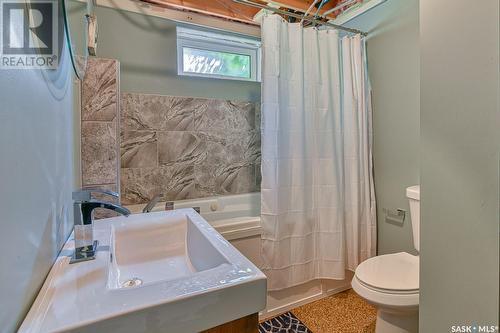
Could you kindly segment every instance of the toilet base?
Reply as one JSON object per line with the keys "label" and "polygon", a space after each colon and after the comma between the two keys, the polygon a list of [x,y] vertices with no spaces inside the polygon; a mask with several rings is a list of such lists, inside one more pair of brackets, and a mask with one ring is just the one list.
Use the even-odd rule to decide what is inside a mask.
{"label": "toilet base", "polygon": [[418,311],[398,312],[391,311],[389,312],[378,308],[377,315],[376,326],[375,333],[418,333]]}

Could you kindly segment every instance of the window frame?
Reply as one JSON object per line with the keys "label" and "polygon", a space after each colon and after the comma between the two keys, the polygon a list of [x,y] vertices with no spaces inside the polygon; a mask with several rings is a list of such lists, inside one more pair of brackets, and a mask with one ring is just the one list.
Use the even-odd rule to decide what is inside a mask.
{"label": "window frame", "polygon": [[[230,80],[257,82],[261,82],[261,43],[258,39],[237,36],[191,28],[181,27],[177,27],[176,31],[177,39],[177,72],[179,76],[201,77]],[[216,74],[198,73],[184,71],[184,48],[189,48],[217,52],[231,53],[250,57],[250,78]]]}

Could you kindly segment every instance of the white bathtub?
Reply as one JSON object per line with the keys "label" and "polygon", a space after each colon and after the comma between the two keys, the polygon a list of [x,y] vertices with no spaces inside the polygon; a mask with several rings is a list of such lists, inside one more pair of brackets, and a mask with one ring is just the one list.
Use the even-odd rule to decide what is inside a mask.
{"label": "white bathtub", "polygon": [[[220,233],[228,240],[233,240],[255,236],[260,236],[261,232],[260,211],[260,192],[226,196],[209,197],[205,198],[174,201],[174,208],[177,209],[181,208],[200,207],[200,214]],[[126,206],[134,213],[142,212],[145,205]],[[165,209],[165,202],[160,202],[154,207],[153,211],[160,211]]]}
{"label": "white bathtub", "polygon": [[[260,193],[245,194],[176,201],[174,203],[174,208],[200,207],[200,212],[203,217],[236,248],[259,268],[263,266],[260,250],[261,246],[260,194]],[[350,288],[350,282],[352,278],[352,272],[346,270],[346,280],[316,280],[297,286],[278,291],[268,292],[266,309],[260,313],[260,320],[288,311],[293,308],[345,290]],[[134,213],[142,212],[145,205],[127,206]],[[152,211],[159,211],[165,209],[165,202],[159,202]]]}

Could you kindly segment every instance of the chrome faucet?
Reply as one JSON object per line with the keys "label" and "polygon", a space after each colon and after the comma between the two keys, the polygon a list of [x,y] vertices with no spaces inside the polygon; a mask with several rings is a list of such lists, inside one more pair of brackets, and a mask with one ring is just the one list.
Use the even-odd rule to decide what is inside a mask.
{"label": "chrome faucet", "polygon": [[143,209],[142,213],[147,213],[151,212],[162,197],[162,195],[158,194],[159,195],[155,195]]}
{"label": "chrome faucet", "polygon": [[105,208],[126,216],[130,215],[130,211],[126,208],[111,202],[92,199],[92,193],[98,193],[110,196],[117,199],[120,196],[116,193],[111,191],[98,189],[84,189],[73,192],[72,197],[74,201],[73,205],[74,213],[74,229],[75,251],[70,261],[70,264],[95,259],[98,245],[98,241],[93,238],[93,211],[97,208]]}

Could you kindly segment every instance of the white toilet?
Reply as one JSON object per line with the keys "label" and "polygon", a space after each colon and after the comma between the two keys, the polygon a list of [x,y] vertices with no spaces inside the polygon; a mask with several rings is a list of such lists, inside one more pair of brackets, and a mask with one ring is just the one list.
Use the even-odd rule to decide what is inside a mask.
{"label": "white toilet", "polygon": [[[357,267],[352,283],[352,287],[356,293],[377,307],[376,333],[387,333],[418,332],[419,283],[419,257],[403,252],[377,256],[364,261]],[[406,193],[410,203],[410,208],[414,247],[419,252],[420,193],[420,185],[407,188]]]}

